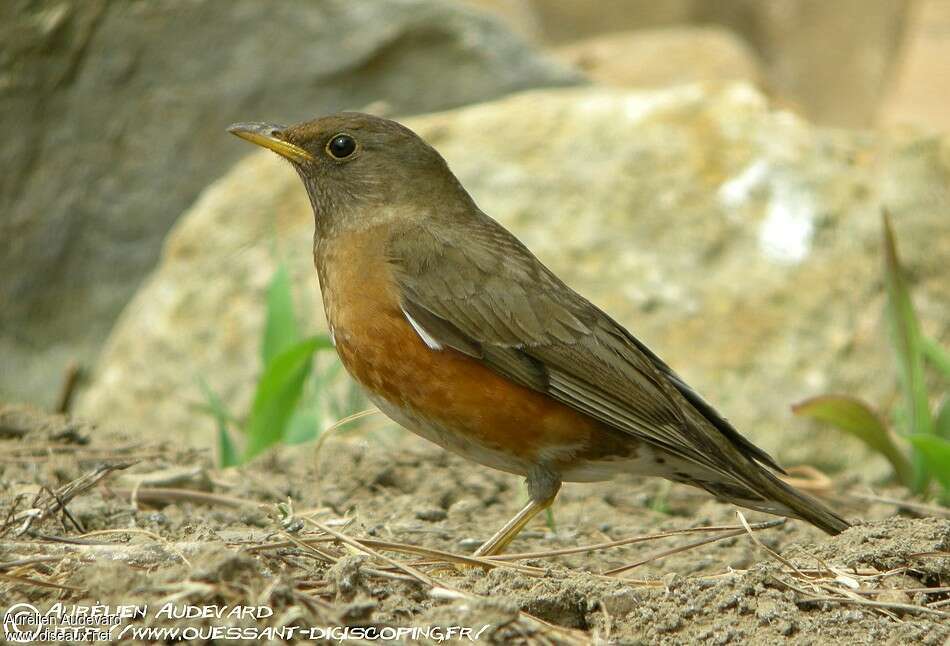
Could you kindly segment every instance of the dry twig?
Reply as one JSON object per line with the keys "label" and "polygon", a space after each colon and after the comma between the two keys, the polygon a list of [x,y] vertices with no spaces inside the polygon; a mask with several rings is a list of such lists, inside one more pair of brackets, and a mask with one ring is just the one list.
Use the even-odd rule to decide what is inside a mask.
{"label": "dry twig", "polygon": [[57,398],[57,403],[55,409],[57,413],[64,414],[68,413],[71,407],[72,401],[82,374],[82,367],[75,361],[71,361],[67,366],[65,371],[63,380],[59,394]]}
{"label": "dry twig", "polygon": [[[422,584],[430,589],[430,594],[438,595],[442,594],[454,598],[478,599],[475,595],[444,585],[412,566],[390,558],[364,545],[360,541],[334,530],[324,524],[311,519],[306,520],[315,526],[343,543],[374,558],[381,560],[406,573]],[[546,634],[553,634],[558,640],[570,643],[586,643],[586,638],[576,631],[551,624],[523,611],[519,611],[518,615],[529,626],[538,632],[533,636],[545,643],[552,643],[547,639]]]}
{"label": "dry twig", "polygon": [[102,465],[78,478],[54,490],[44,486],[31,503],[31,507],[16,514],[9,518],[0,531],[0,536],[4,536],[14,525],[21,523],[18,529],[14,532],[14,536],[20,536],[29,531],[33,524],[43,521],[51,515],[61,511],[68,516],[80,531],[84,531],[79,523],[66,511],[66,505],[76,497],[86,492],[114,471],[126,469],[134,464],[134,462],[123,462],[114,464]]}
{"label": "dry twig", "polygon": [[[748,531],[766,529],[783,525],[786,519],[778,519],[757,524],[749,527],[733,527],[730,531],[651,555],[633,563],[603,572],[604,576],[613,576],[639,567],[648,563],[657,561],[672,555],[693,549],[697,547],[740,535]],[[701,530],[708,531],[710,528],[692,528],[693,532]],[[680,530],[675,533],[688,533],[690,530]],[[727,529],[724,527],[716,527],[715,529]]]}
{"label": "dry twig", "polygon": [[264,503],[232,496],[188,489],[161,487],[140,487],[131,489],[110,489],[110,492],[121,498],[127,498],[131,501],[134,497],[136,501],[145,503],[166,504],[181,502],[188,502],[200,504],[216,505],[234,508],[249,507],[262,507]]}

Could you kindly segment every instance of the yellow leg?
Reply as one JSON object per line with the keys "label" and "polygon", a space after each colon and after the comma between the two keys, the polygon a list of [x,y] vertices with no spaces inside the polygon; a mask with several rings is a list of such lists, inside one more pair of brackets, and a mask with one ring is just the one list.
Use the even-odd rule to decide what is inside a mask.
{"label": "yellow leg", "polygon": [[474,556],[490,556],[500,554],[528,523],[532,519],[539,513],[548,508],[553,502],[557,494],[541,501],[531,500],[509,521],[489,539],[475,551]]}

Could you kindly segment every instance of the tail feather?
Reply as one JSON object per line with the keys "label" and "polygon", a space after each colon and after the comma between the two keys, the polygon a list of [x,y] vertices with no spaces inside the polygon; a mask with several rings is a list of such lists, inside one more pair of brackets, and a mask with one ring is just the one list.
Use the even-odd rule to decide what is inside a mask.
{"label": "tail feather", "polygon": [[797,518],[808,522],[829,534],[836,535],[849,528],[851,524],[817,499],[789,485],[764,468],[758,467],[754,487],[747,476],[741,485],[734,481],[728,483],[720,482],[695,482],[700,486],[714,494],[735,504],[758,511]]}
{"label": "tail feather", "polygon": [[762,473],[766,484],[768,497],[787,508],[791,516],[807,521],[831,535],[836,535],[849,528],[851,524],[819,500],[787,484],[771,473],[763,469]]}

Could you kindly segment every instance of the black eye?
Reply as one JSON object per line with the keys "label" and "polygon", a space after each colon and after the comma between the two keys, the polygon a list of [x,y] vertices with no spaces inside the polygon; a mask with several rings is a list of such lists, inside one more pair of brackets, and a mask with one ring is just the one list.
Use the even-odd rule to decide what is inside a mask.
{"label": "black eye", "polygon": [[351,155],[356,149],[357,145],[355,140],[350,136],[346,134],[337,134],[331,139],[327,145],[327,150],[329,154],[338,159],[342,159]]}

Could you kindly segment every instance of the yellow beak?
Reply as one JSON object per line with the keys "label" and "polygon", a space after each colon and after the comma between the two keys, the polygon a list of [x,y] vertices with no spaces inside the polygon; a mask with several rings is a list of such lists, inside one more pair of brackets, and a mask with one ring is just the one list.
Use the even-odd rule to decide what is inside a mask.
{"label": "yellow beak", "polygon": [[314,161],[313,155],[306,150],[281,138],[284,128],[275,124],[265,123],[236,123],[227,128],[230,133],[257,145],[267,148],[288,159],[295,162]]}

